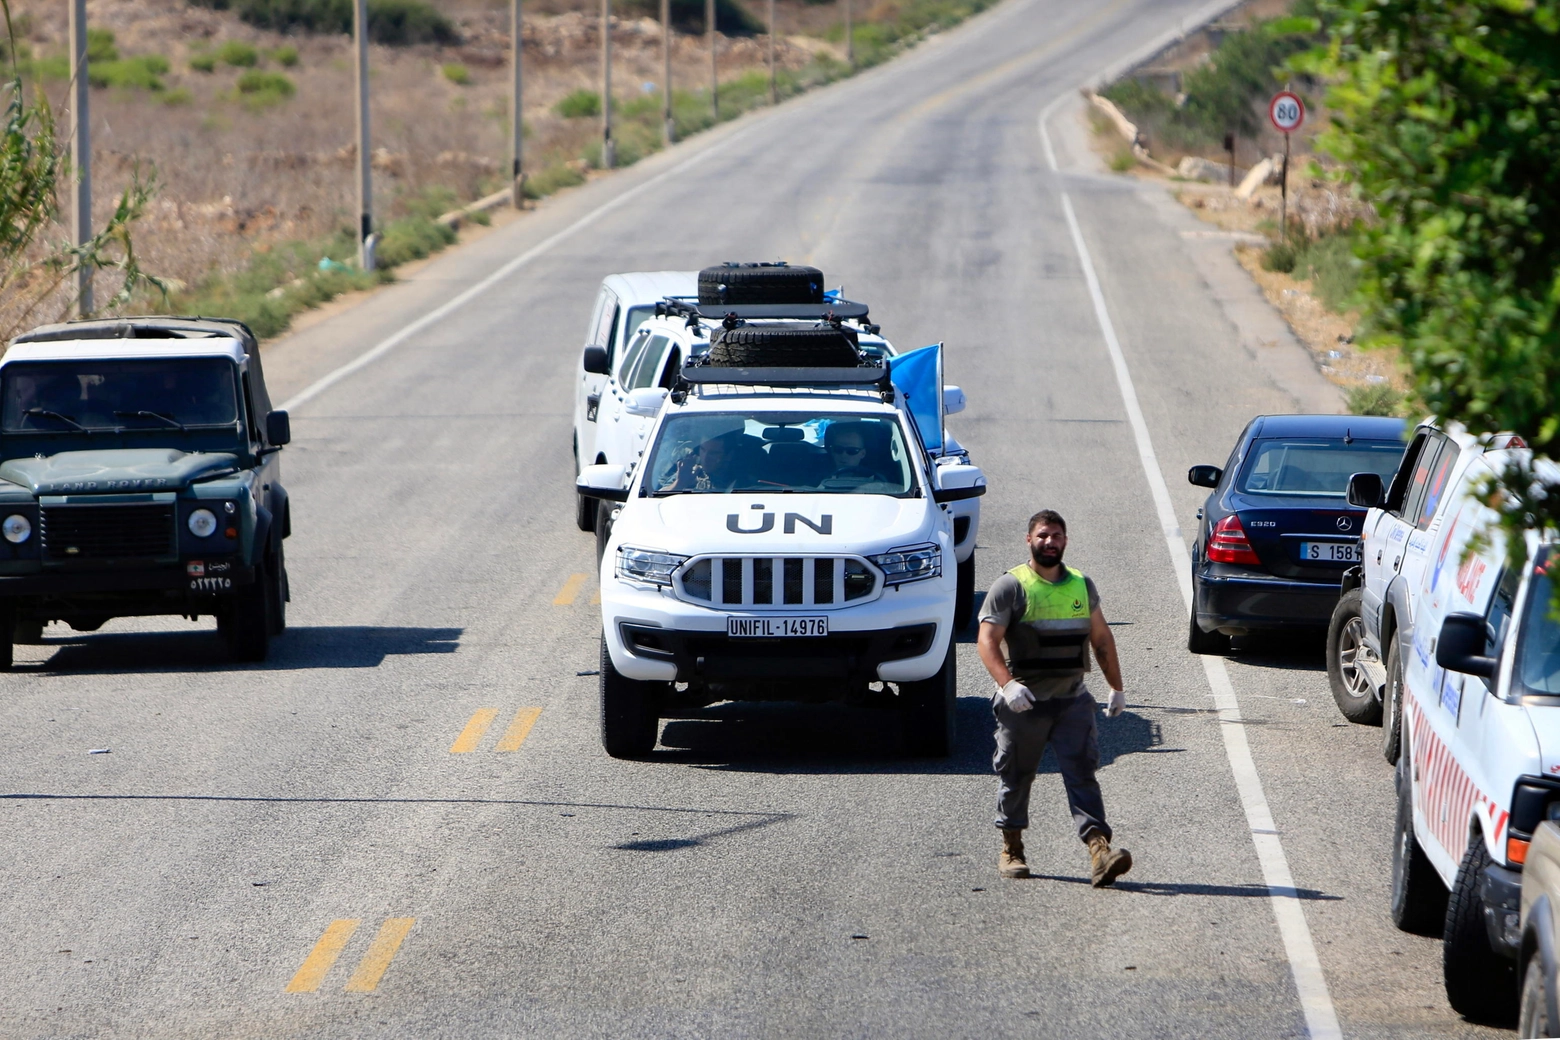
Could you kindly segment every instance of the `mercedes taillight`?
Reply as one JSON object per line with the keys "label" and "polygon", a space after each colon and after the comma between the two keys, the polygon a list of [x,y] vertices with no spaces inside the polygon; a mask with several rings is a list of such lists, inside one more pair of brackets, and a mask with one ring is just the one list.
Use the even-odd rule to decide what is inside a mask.
{"label": "mercedes taillight", "polygon": [[1252,547],[1240,522],[1238,515],[1230,514],[1219,521],[1215,526],[1206,548],[1206,556],[1211,562],[1234,564],[1260,565],[1260,559]]}

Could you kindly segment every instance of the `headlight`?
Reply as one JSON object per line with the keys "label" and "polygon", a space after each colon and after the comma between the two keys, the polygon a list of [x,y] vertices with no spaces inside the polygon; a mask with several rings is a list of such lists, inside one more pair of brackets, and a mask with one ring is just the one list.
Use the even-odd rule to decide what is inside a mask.
{"label": "headlight", "polygon": [[671,586],[671,575],[690,557],[623,546],[619,546],[614,574],[617,578],[663,586]]}
{"label": "headlight", "polygon": [[12,544],[20,544],[28,540],[32,530],[31,523],[25,516],[18,514],[12,514],[0,523],[0,533],[3,533],[5,539]]}
{"label": "headlight", "polygon": [[204,508],[193,510],[188,519],[187,524],[191,533],[198,537],[203,538],[211,536],[217,529],[217,519],[212,511]]}
{"label": "headlight", "polygon": [[868,558],[883,571],[885,584],[891,586],[936,577],[941,574],[941,549],[933,543],[896,548],[886,553]]}

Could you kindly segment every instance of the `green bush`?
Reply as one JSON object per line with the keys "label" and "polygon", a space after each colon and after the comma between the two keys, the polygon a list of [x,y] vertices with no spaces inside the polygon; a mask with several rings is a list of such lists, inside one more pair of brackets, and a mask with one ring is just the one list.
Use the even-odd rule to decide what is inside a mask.
{"label": "green bush", "polygon": [[1313,294],[1330,310],[1340,314],[1349,307],[1359,286],[1361,265],[1354,255],[1352,234],[1339,233],[1306,243],[1302,252],[1296,259],[1296,273],[1311,281]]}
{"label": "green bush", "polygon": [[471,81],[471,77],[468,67],[462,63],[455,62],[443,64],[441,72],[445,79],[454,84],[462,86],[469,85]]}
{"label": "green bush", "polygon": [[425,216],[414,216],[390,222],[383,228],[376,250],[376,264],[388,268],[430,255],[455,241],[456,234],[452,229]]}
{"label": "green bush", "polygon": [[570,187],[583,183],[586,176],[572,165],[560,163],[548,166],[537,172],[526,176],[524,187],[525,198],[540,199],[566,187]]}
{"label": "green bush", "polygon": [[602,109],[600,93],[586,89],[577,89],[559,100],[554,107],[554,112],[562,118],[584,118],[601,116]]}
{"label": "green bush", "polygon": [[[763,32],[766,25],[735,0],[716,0],[716,24],[718,31],[729,36],[750,36]],[[670,0],[670,15],[674,29],[684,33],[702,33],[706,31],[704,0]],[[623,17],[645,17],[660,21],[660,0],[620,0],[615,6],[616,13]],[[809,0],[809,2],[834,2],[834,0]]]}
{"label": "green bush", "polygon": [[292,97],[297,90],[291,79],[280,73],[250,69],[238,76],[236,87],[240,99],[251,109],[259,109],[278,104]]}
{"label": "green bush", "polygon": [[[301,31],[330,34],[350,33],[352,29],[353,0],[190,0],[200,6],[216,9],[233,9],[245,23],[278,32]],[[368,0],[369,37],[374,42],[390,45],[429,43],[448,44],[460,42],[453,23],[426,0]]]}
{"label": "green bush", "polygon": [[112,31],[101,28],[87,28],[87,54],[89,63],[112,61],[119,58],[115,35]]}
{"label": "green bush", "polygon": [[181,87],[163,94],[161,98],[162,103],[170,107],[190,104],[193,100],[193,94],[189,89]]}
{"label": "green bush", "polygon": [[1372,416],[1401,416],[1404,410],[1405,400],[1404,395],[1386,383],[1367,383],[1350,388],[1347,394],[1347,404],[1350,414]]}
{"label": "green bush", "polygon": [[296,47],[289,45],[283,45],[270,52],[270,58],[284,67],[290,68],[296,66],[299,61],[299,55]]}
{"label": "green bush", "polygon": [[189,65],[192,70],[204,73],[210,73],[214,71],[217,61],[216,55],[209,53],[201,53],[190,56]]}
{"label": "green bush", "polygon": [[247,42],[235,40],[229,40],[222,43],[216,52],[216,58],[224,64],[235,67],[252,68],[258,64],[259,54],[258,50]]}
{"label": "green bush", "polygon": [[1264,252],[1261,259],[1262,267],[1266,270],[1275,272],[1290,273],[1295,270],[1297,259],[1297,252],[1295,246],[1286,240],[1271,244]]}
{"label": "green bush", "polygon": [[142,55],[136,57],[95,62],[89,59],[88,80],[92,86],[103,88],[108,87],[137,88],[160,92],[165,88],[160,76],[169,71],[169,61],[158,55]]}

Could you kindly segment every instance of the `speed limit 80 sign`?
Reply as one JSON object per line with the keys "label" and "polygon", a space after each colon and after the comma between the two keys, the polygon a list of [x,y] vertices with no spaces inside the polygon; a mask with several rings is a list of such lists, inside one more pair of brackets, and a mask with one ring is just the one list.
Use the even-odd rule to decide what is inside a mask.
{"label": "speed limit 80 sign", "polygon": [[1282,91],[1272,98],[1269,109],[1270,120],[1280,132],[1287,134],[1297,131],[1304,122],[1305,112],[1303,103],[1297,95],[1288,91]]}

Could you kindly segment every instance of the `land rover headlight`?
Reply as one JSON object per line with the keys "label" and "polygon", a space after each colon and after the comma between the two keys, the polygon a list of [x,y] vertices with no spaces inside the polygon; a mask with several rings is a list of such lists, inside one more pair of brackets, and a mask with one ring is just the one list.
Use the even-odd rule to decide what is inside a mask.
{"label": "land rover headlight", "polygon": [[28,518],[20,514],[12,514],[0,523],[0,533],[3,533],[5,539],[12,544],[20,544],[26,542],[32,533],[32,526]]}
{"label": "land rover headlight", "polygon": [[885,585],[890,586],[937,577],[941,574],[941,549],[936,545],[929,543],[896,548],[886,553],[868,557],[883,572]]}
{"label": "land rover headlight", "polygon": [[671,586],[672,574],[690,557],[625,546],[619,546],[614,574],[620,579],[642,582],[662,586]]}
{"label": "land rover headlight", "polygon": [[217,520],[215,514],[209,509],[201,508],[193,511],[188,518],[187,525],[191,533],[197,537],[204,538],[211,536],[217,530]]}

